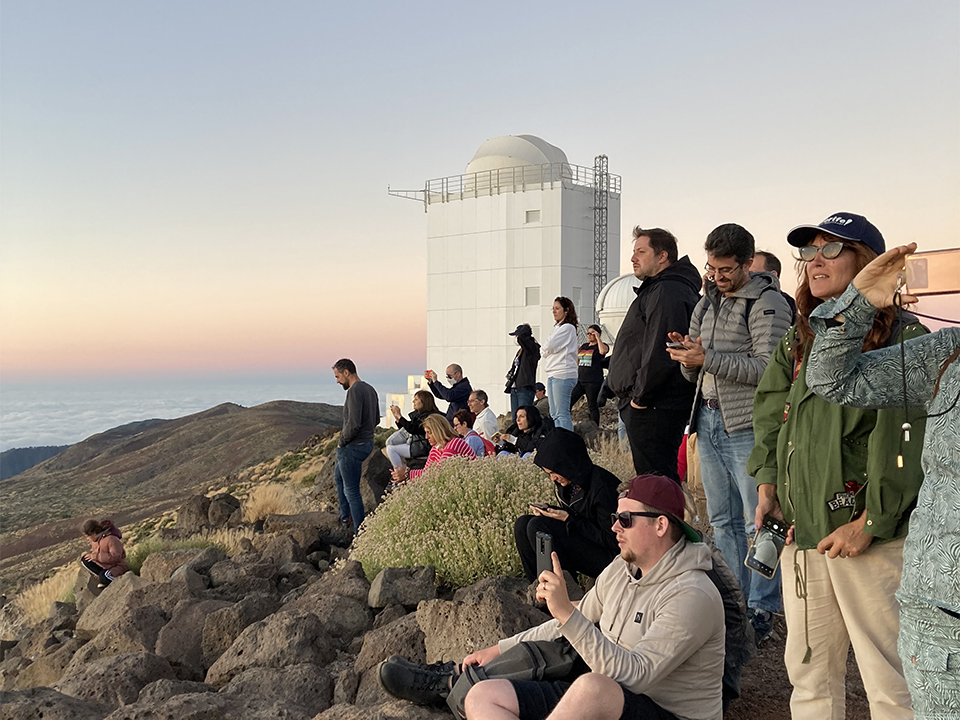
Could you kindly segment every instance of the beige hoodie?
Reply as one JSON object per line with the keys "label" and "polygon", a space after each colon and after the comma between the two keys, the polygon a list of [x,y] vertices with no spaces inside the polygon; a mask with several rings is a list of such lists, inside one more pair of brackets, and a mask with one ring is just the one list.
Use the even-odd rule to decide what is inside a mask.
{"label": "beige hoodie", "polygon": [[594,588],[585,596],[577,609],[562,627],[555,619],[502,641],[498,645],[503,652],[521,641],[566,637],[591,669],[613,679],[635,694],[643,694],[683,720],[720,720],[722,716],[721,684],[724,665],[724,615],[720,595],[704,571],[711,569],[711,554],[708,547],[682,539],[666,553],[647,575],[636,580],[636,568],[618,557],[599,577]]}

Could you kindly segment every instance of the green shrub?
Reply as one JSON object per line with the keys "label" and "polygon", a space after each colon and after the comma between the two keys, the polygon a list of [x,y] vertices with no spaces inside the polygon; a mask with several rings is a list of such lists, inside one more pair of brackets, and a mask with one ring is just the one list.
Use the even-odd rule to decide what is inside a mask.
{"label": "green shrub", "polygon": [[291,454],[283,457],[278,464],[274,472],[274,477],[280,476],[282,474],[295,471],[297,469],[308,459],[305,456],[297,454]]}
{"label": "green shrub", "polygon": [[301,485],[309,487],[314,485],[319,474],[319,471],[315,471],[304,476],[300,481]]}
{"label": "green shrub", "polygon": [[365,522],[354,542],[351,558],[360,561],[368,578],[373,579],[382,568],[433,565],[439,582],[453,587],[463,587],[490,575],[521,575],[522,568],[513,537],[513,524],[517,517],[528,512],[530,502],[553,499],[553,485],[545,474],[531,462],[514,458],[484,458],[472,460],[454,457],[429,470],[419,479],[393,492]]}
{"label": "green shrub", "polygon": [[337,447],[339,439],[339,434],[325,442],[322,449],[322,455],[328,457],[332,455],[335,451]]}
{"label": "green shrub", "polygon": [[153,553],[188,548],[206,548],[215,544],[207,538],[197,537],[181,540],[162,540],[151,537],[137,544],[128,552],[126,557],[129,570],[139,575],[142,566],[147,557]]}

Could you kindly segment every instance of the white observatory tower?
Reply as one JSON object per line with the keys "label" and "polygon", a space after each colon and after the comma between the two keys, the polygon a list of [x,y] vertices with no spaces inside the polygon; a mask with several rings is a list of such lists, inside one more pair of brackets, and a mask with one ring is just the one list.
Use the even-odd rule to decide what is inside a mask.
{"label": "white observatory tower", "polygon": [[423,200],[427,214],[427,366],[443,378],[445,367],[453,362],[461,365],[473,388],[487,391],[493,411],[501,413],[509,411],[509,396],[503,393],[506,373],[518,347],[509,334],[519,323],[529,323],[537,340],[542,342],[553,328],[551,309],[555,296],[571,298],[583,325],[594,322],[594,302],[605,282],[619,274],[620,178],[606,172],[606,156],[599,156],[594,169],[569,164],[564,151],[532,135],[495,137],[483,143],[467,166],[464,174],[427,181],[423,191],[391,193]]}

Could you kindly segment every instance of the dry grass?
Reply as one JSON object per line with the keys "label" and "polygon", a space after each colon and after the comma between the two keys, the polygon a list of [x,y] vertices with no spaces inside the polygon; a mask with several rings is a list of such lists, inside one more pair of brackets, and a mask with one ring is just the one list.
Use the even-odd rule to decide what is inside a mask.
{"label": "dry grass", "polygon": [[71,598],[78,571],[78,565],[68,565],[57,570],[54,575],[41,582],[26,589],[13,601],[21,613],[25,624],[32,626],[46,618],[52,604],[58,601],[62,602]]}
{"label": "dry grass", "polygon": [[263,519],[272,514],[295,514],[309,510],[309,502],[305,495],[287,485],[275,483],[267,483],[253,489],[244,502],[243,513],[245,522],[256,522]]}
{"label": "dry grass", "polygon": [[212,531],[205,531],[194,537],[204,540],[213,546],[217,546],[221,548],[226,552],[229,557],[241,551],[241,540],[246,539],[252,541],[256,534],[252,527],[242,527],[240,528],[230,529],[224,528]]}

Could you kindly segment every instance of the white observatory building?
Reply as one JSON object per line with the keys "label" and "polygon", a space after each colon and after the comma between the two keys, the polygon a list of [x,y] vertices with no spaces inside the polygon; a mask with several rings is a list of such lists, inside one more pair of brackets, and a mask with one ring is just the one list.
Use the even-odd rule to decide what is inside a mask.
{"label": "white observatory building", "polygon": [[391,191],[394,195],[422,200],[427,214],[427,367],[436,371],[443,383],[444,370],[451,362],[461,365],[473,388],[486,390],[495,413],[509,412],[509,396],[503,392],[505,376],[518,347],[509,334],[521,323],[531,324],[535,339],[542,342],[554,327],[551,311],[554,298],[563,295],[572,299],[583,326],[595,321],[594,308],[599,291],[620,272],[620,178],[607,172],[607,156],[598,156],[593,168],[571,165],[562,150],[532,135],[494,137],[482,144],[461,175],[428,180],[423,191]]}

